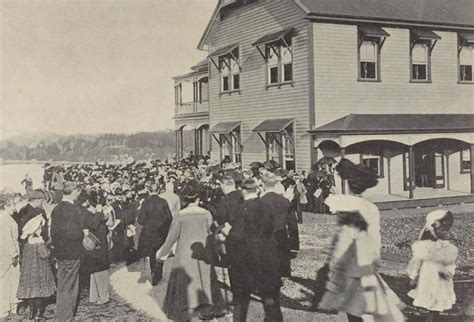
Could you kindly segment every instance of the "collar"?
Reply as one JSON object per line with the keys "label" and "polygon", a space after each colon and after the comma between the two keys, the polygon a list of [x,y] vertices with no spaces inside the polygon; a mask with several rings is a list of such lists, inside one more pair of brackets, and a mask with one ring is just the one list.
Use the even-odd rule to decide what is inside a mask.
{"label": "collar", "polygon": [[256,199],[258,198],[258,194],[255,192],[256,193],[252,193],[244,197],[244,200],[251,200]]}
{"label": "collar", "polygon": [[69,203],[74,204],[74,201],[72,200],[73,199],[65,195],[63,195],[62,201],[68,202]]}

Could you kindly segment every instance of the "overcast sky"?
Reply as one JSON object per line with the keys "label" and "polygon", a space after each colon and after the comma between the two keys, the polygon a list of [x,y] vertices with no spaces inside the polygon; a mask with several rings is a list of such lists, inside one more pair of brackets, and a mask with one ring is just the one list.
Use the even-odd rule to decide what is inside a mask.
{"label": "overcast sky", "polygon": [[61,134],[152,131],[173,128],[174,90],[171,77],[188,72],[191,66],[205,57],[205,53],[195,49],[218,0],[1,0],[1,96],[0,125],[3,138],[25,133],[50,132]]}

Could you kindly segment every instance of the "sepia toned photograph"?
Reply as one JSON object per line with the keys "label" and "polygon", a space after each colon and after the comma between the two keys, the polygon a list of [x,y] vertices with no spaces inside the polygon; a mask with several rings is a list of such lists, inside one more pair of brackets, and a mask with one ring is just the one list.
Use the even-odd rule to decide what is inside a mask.
{"label": "sepia toned photograph", "polygon": [[349,322],[474,322],[474,0],[0,0],[0,321],[80,321]]}

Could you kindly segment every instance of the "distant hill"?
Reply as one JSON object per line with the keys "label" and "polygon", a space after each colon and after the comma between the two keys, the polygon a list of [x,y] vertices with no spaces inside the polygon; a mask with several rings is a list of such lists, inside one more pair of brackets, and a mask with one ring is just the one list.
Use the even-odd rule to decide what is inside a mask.
{"label": "distant hill", "polygon": [[[44,133],[32,135],[23,135],[11,138],[0,142],[0,158],[4,160],[74,161],[79,162],[111,161],[118,161],[172,158],[175,152],[175,135],[173,131],[160,131],[158,132],[143,132],[132,134],[104,134],[82,135],[71,135],[63,136],[52,133]],[[184,151],[192,150],[193,141],[191,132],[184,132]]]}

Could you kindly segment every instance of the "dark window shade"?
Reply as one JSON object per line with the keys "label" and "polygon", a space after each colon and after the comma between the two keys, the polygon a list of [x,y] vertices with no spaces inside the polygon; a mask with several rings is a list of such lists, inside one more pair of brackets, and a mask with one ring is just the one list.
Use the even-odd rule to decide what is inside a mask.
{"label": "dark window shade", "polygon": [[234,74],[233,77],[233,89],[240,89],[240,74]]}
{"label": "dark window shade", "polygon": [[224,76],[223,78],[222,76],[222,91],[229,91],[229,78],[228,76]]}
{"label": "dark window shade", "polygon": [[412,78],[415,80],[427,80],[427,65],[415,64],[413,64],[412,67]]}
{"label": "dark window shade", "polygon": [[461,65],[460,68],[460,77],[461,81],[471,81],[473,80],[472,75],[472,65]]}
{"label": "dark window shade", "polygon": [[363,79],[376,79],[376,63],[374,62],[361,62],[360,65],[360,78]]}
{"label": "dark window shade", "polygon": [[288,81],[292,81],[293,79],[293,77],[292,64],[285,64],[284,67],[284,77],[283,81],[287,82]]}

